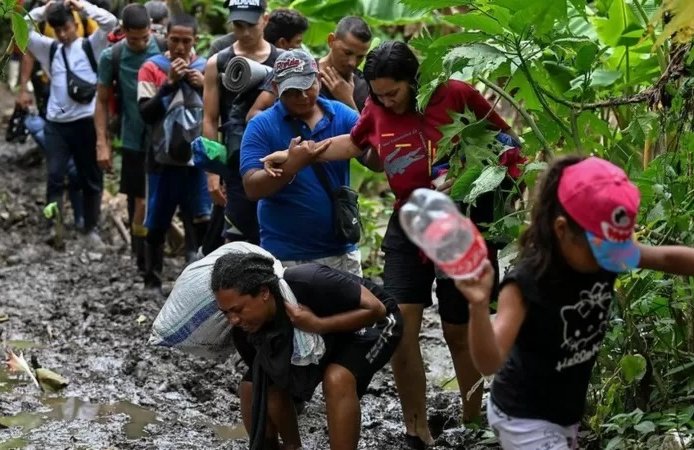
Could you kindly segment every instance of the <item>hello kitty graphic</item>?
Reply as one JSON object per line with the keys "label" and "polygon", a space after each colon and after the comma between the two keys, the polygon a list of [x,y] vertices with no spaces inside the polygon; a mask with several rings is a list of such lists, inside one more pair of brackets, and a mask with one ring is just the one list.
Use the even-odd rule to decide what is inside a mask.
{"label": "hello kitty graphic", "polygon": [[608,325],[608,311],[612,295],[612,284],[596,282],[590,290],[582,290],[579,295],[579,300],[576,304],[564,307],[559,311],[564,325],[564,338],[561,348],[570,353],[557,362],[555,369],[559,372],[565,369],[591,360],[599,351],[601,342]]}

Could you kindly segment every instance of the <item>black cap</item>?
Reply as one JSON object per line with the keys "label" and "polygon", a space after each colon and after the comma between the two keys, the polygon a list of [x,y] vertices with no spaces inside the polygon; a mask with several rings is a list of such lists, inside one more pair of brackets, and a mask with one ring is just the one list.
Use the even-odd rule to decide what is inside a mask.
{"label": "black cap", "polygon": [[253,24],[257,24],[261,16],[265,13],[267,5],[266,0],[230,0],[228,5],[230,12],[229,21],[241,21]]}

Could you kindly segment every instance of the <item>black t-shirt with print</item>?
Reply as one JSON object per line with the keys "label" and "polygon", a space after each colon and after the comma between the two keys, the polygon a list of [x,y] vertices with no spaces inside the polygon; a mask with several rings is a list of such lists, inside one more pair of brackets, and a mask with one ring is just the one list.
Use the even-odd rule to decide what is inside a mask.
{"label": "black t-shirt with print", "polygon": [[590,375],[608,326],[609,309],[613,296],[613,290],[616,273],[601,270],[595,273],[580,273],[572,269],[562,260],[537,280],[529,265],[522,260],[505,278],[501,286],[513,282],[519,286],[527,309],[526,316],[509,356],[501,370],[496,374],[492,386],[492,399],[504,413],[512,417],[546,420],[564,426],[578,423],[583,415]]}
{"label": "black t-shirt with print", "polygon": [[[387,294],[381,287],[366,279],[322,265],[313,263],[309,263],[285,269],[284,278],[292,290],[299,303],[308,307],[319,317],[326,317],[358,309],[361,298],[361,285],[366,288],[383,303],[386,308],[387,314],[395,314],[399,312],[397,301]],[[359,329],[356,333],[368,340],[372,336],[376,337],[381,333],[372,333],[364,334]],[[386,322],[376,324],[376,330],[380,329],[388,323]],[[326,348],[334,342],[326,338]],[[355,333],[343,333],[351,339]],[[340,333],[332,335],[339,337]]]}

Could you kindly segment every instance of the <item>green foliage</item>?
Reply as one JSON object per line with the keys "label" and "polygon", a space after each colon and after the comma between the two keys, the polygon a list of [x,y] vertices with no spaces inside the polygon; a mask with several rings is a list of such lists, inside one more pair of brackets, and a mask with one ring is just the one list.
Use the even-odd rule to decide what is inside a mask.
{"label": "green foliage", "polygon": [[[497,106],[524,141],[524,151],[531,159],[517,184],[506,192],[499,189],[504,174],[497,162],[498,150],[483,123],[467,113],[453,115],[453,123],[443,127],[440,153],[451,156],[453,163],[463,156],[467,164],[451,167],[455,180],[451,194],[454,199],[473,201],[480,192],[496,191],[495,219],[486,235],[500,242],[515,242],[528,221],[528,205],[517,201],[522,183],[532,188],[545,164],[532,158],[574,153],[595,154],[613,161],[626,169],[642,192],[639,237],[645,243],[694,245],[694,82],[694,53],[691,49],[693,2],[686,0],[573,0],[554,2],[539,0],[401,0],[411,8],[429,12],[443,22],[461,28],[450,34],[431,26],[424,35],[410,42],[422,57],[418,103],[422,108],[440,83],[452,77],[468,81],[501,99]],[[694,280],[642,270],[619,276],[613,321],[592,379],[586,423],[596,433],[600,448],[657,448],[663,435],[677,430],[691,436],[694,390]],[[664,28],[658,27],[664,10],[671,15]],[[464,7],[441,15],[436,9]],[[512,244],[503,253],[514,253]],[[667,39],[673,35],[680,46]]]}
{"label": "green foliage", "polygon": [[[22,6],[17,4],[17,0],[0,0],[0,22],[3,28],[7,27],[6,22],[9,21],[9,27],[11,31],[11,36],[13,40],[22,51],[25,50],[28,42],[29,26],[24,19],[25,11]],[[7,51],[3,58],[7,56]]]}

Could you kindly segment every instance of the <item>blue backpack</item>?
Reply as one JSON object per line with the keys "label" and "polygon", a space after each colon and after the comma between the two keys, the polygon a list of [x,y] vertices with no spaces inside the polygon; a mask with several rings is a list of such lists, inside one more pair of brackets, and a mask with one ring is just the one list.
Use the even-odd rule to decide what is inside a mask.
{"label": "blue backpack", "polygon": [[[181,80],[177,91],[162,99],[166,112],[163,120],[152,129],[152,145],[156,162],[164,165],[193,166],[191,144],[202,132],[203,102],[199,93],[186,80]],[[161,70],[168,73],[172,62],[164,55],[157,55],[149,59]],[[199,57],[190,65],[190,69],[204,71],[207,59]]]}

